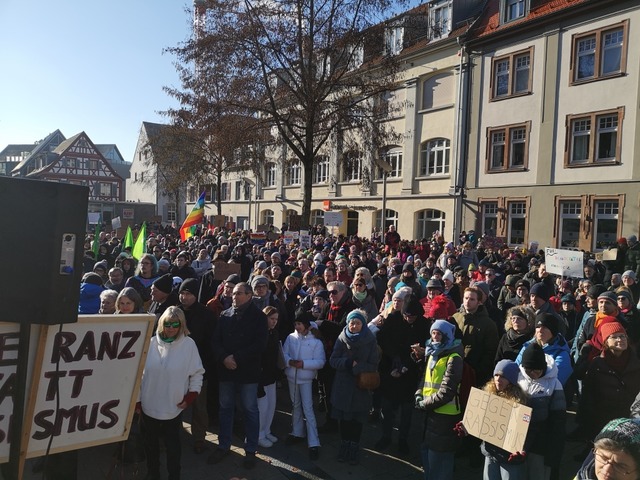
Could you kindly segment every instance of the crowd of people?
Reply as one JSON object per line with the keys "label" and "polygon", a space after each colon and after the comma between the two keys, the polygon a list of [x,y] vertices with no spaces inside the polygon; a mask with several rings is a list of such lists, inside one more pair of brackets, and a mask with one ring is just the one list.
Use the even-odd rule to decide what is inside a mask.
{"label": "crowd of people", "polygon": [[[636,349],[640,340],[640,284],[640,244],[634,235],[617,240],[615,260],[598,261],[586,254],[583,279],[566,278],[547,272],[543,250],[511,249],[464,232],[455,244],[438,235],[418,241],[403,240],[392,225],[385,233],[366,238],[327,235],[320,228],[307,247],[278,238],[252,245],[249,233],[217,229],[205,230],[185,241],[167,232],[151,235],[146,242],[147,252],[137,261],[115,235],[88,236],[79,310],[83,314],[153,313],[158,321],[141,383],[140,410],[147,451],[148,479],[160,478],[158,438],[165,438],[169,479],[180,478],[180,420],[183,409],[192,408],[193,451],[206,452],[205,433],[214,423],[219,443],[207,461],[215,465],[230,453],[234,415],[239,404],[245,431],[245,468],[254,467],[258,448],[269,448],[279,440],[270,430],[276,406],[276,384],[288,385],[293,429],[284,441],[289,445],[306,442],[311,460],[319,460],[323,433],[340,432],[339,461],[358,465],[363,423],[382,419],[382,435],[374,446],[379,451],[390,449],[397,426],[397,449],[402,455],[410,452],[408,437],[415,409],[425,412],[421,453],[425,479],[452,480],[457,451],[483,460],[483,479],[557,479],[566,438],[584,440],[586,459],[576,478],[619,478],[611,475],[622,472],[625,478],[640,478],[640,426],[634,418],[640,417],[640,362]],[[531,424],[522,451],[509,452],[466,435],[463,419],[466,397],[473,386],[532,408]],[[577,410],[577,430],[565,432],[567,408]],[[99,242],[97,259],[89,247],[92,240]]]}

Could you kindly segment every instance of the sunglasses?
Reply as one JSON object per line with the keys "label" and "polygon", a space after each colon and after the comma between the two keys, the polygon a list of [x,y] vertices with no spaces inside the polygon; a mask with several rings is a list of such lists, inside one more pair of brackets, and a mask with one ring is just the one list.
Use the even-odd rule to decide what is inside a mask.
{"label": "sunglasses", "polygon": [[357,283],[355,284],[354,285],[354,286],[359,287],[365,286],[365,285],[361,283]]}
{"label": "sunglasses", "polygon": [[165,329],[166,327],[173,328],[179,328],[181,324],[180,322],[165,322],[164,325]]}
{"label": "sunglasses", "polygon": [[337,290],[332,290],[328,292],[330,296],[331,295],[336,295],[340,292]]}

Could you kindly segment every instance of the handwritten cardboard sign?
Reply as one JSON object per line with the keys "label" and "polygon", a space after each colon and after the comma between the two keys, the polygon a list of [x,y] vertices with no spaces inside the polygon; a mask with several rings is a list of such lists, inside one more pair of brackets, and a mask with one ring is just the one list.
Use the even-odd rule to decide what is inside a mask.
{"label": "handwritten cardboard sign", "polygon": [[522,451],[531,419],[531,408],[486,392],[476,388],[472,388],[468,401],[463,420],[464,427],[469,434],[510,452]]}
{"label": "handwritten cardboard sign", "polygon": [[557,249],[548,247],[545,250],[545,262],[547,272],[567,277],[580,278],[584,278],[583,267],[584,267],[583,252],[579,251],[561,249]]}
{"label": "handwritten cardboard sign", "polygon": [[230,275],[235,274],[240,274],[241,270],[241,264],[231,263],[216,262],[214,265],[214,279],[223,281],[227,279]]}
{"label": "handwritten cardboard sign", "polygon": [[31,393],[27,406],[25,418],[30,419],[25,425],[23,432],[23,444],[28,445],[26,457],[42,456],[45,452],[51,439],[51,453],[55,453],[125,440],[128,436],[133,410],[137,400],[140,382],[155,316],[146,314],[132,315],[80,315],[77,323],[65,324],[61,330],[58,326],[43,327],[40,337],[32,380]]}

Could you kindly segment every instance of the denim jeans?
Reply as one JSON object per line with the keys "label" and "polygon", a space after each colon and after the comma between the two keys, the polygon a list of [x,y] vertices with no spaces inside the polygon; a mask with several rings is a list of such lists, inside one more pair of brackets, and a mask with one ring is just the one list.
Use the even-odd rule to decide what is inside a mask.
{"label": "denim jeans", "polygon": [[526,477],[526,467],[524,463],[518,464],[500,464],[492,460],[488,457],[485,457],[485,460],[483,474],[483,480],[524,480]]}
{"label": "denim jeans", "polygon": [[424,471],[424,480],[453,480],[455,456],[455,452],[438,452],[422,446],[421,449],[421,455]]}
{"label": "denim jeans", "polygon": [[249,384],[244,384],[232,382],[219,382],[219,401],[220,405],[219,418],[219,448],[223,450],[229,450],[231,445],[235,404],[238,398],[243,411],[245,434],[245,452],[256,453],[260,426],[259,413],[257,402],[257,383]]}

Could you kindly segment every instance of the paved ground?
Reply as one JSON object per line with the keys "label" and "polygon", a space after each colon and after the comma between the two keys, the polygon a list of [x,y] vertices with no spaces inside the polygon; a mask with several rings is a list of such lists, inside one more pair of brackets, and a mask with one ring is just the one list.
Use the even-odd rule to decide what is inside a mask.
{"label": "paved ground", "polygon": [[[422,480],[423,476],[419,458],[419,446],[422,429],[422,417],[419,411],[414,418],[410,439],[412,449],[410,455],[402,456],[397,453],[397,444],[393,444],[383,453],[375,451],[373,447],[381,435],[380,424],[368,424],[364,429],[362,442],[363,450],[360,464],[356,466],[336,462],[337,450],[340,442],[338,433],[321,434],[322,447],[319,460],[313,463],[309,459],[306,445],[285,446],[284,441],[290,429],[290,416],[288,411],[278,410],[274,422],[273,433],[281,439],[271,448],[258,450],[258,464],[254,470],[245,470],[242,466],[243,454],[240,437],[234,437],[234,453],[216,466],[206,464],[207,455],[212,451],[217,440],[215,431],[207,436],[211,449],[206,453],[199,455],[193,454],[188,422],[185,422],[185,433],[183,437],[182,480],[228,480],[234,477],[261,480],[319,480],[381,480],[385,479],[412,480]],[[123,466],[114,461],[115,444],[80,450],[78,480],[119,479],[144,479],[146,472],[145,464]],[[583,448],[579,443],[567,443],[560,480],[572,480],[580,463],[572,458]],[[482,478],[482,468],[470,468],[468,456],[461,456],[456,463],[455,480],[477,480]],[[36,460],[28,460],[24,479],[42,479],[42,473],[33,474],[31,470]],[[278,392],[278,405],[287,408],[289,404],[287,391],[281,388]],[[319,423],[323,422],[324,414],[318,413]],[[572,414],[568,428],[573,428]],[[164,471],[162,479],[167,479]]]}

